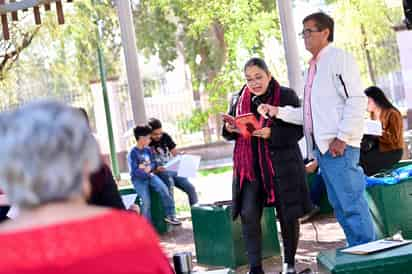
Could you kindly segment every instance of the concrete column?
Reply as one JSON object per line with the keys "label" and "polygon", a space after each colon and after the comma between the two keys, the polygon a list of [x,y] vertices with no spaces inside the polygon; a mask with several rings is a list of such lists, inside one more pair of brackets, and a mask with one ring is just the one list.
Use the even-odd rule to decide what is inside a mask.
{"label": "concrete column", "polygon": [[146,113],[144,103],[144,96],[139,69],[138,56],[132,12],[130,0],[115,0],[120,24],[122,43],[126,67],[129,91],[133,115],[135,124],[147,123]]}
{"label": "concrete column", "polygon": [[303,94],[303,77],[301,71],[299,60],[299,56],[297,44],[297,37],[294,25],[292,10],[292,1],[288,0],[277,0],[277,5],[280,19],[282,34],[287,66],[288,74],[289,86],[295,90],[300,98]]}

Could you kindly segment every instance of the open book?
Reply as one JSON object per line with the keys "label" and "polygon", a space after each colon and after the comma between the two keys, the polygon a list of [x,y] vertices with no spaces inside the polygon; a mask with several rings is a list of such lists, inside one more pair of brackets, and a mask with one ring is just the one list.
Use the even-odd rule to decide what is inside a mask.
{"label": "open book", "polygon": [[249,113],[245,114],[234,117],[230,115],[226,114],[221,114],[223,120],[233,126],[234,126],[239,129],[241,135],[246,138],[250,137],[254,131],[262,128],[259,123],[256,117],[253,113]]}

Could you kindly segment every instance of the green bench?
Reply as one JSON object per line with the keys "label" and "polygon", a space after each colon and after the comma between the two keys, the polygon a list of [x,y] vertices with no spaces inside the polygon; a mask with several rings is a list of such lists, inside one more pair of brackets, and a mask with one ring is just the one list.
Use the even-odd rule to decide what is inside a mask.
{"label": "green bench", "polygon": [[[384,199],[381,192],[382,192],[383,188],[381,187],[376,188],[372,187],[367,189],[368,195],[369,193],[368,198],[370,202],[370,206],[374,204],[373,200],[380,199],[381,196],[383,200]],[[320,203],[320,213],[324,214],[328,214],[333,213],[333,209],[328,200],[326,192],[321,198]],[[390,170],[412,164],[412,160],[403,160],[393,165],[393,166]],[[308,174],[307,179],[309,188],[309,190],[313,182],[313,178],[314,178],[316,174],[314,173],[310,173],[312,174]],[[382,209],[376,209],[376,206],[373,206],[374,210],[378,219],[382,217],[379,217],[378,211],[383,212]],[[388,186],[383,186],[386,187]],[[372,196],[372,200],[371,199]]]}
{"label": "green bench", "polygon": [[[409,213],[412,208],[412,179],[407,179],[397,184],[391,185],[377,185],[367,188],[367,197],[368,203],[376,231],[379,238],[387,237],[401,230],[404,238],[412,239],[412,215]],[[412,160],[408,160],[406,161],[402,161],[396,164],[391,170],[404,166],[412,164]]]}
{"label": "green bench", "polygon": [[318,267],[318,273],[321,274],[408,274],[412,273],[411,267],[412,265],[412,244],[408,245],[404,246],[373,254],[365,255],[356,255],[343,253],[338,250],[321,251],[317,257]]}
{"label": "green bench", "polygon": [[[158,233],[158,234],[162,235],[170,231],[171,230],[171,226],[167,223],[164,220],[165,212],[162,205],[161,201],[160,196],[156,191],[150,190],[151,204],[151,211],[152,223],[155,229]],[[127,186],[129,187],[124,187],[119,189],[120,196],[121,195],[123,195],[136,194],[136,193],[135,189],[131,186]],[[135,204],[139,205],[140,206],[141,204],[139,196],[136,196]]]}
{"label": "green bench", "polygon": [[[197,262],[204,265],[221,266],[235,268],[238,266],[247,264],[246,252],[241,231],[240,217],[235,221],[232,220],[231,213],[231,207],[226,205],[219,206],[213,205],[200,205],[192,207],[191,211]],[[261,224],[262,226],[262,252],[263,258],[274,256],[280,256],[280,247],[277,235],[277,231],[275,213],[273,208],[264,208]]]}
{"label": "green bench", "polygon": [[[412,244],[381,252],[367,255],[356,255],[343,253],[338,250],[321,251],[317,257],[319,274],[396,274],[408,274],[412,273]],[[412,205],[412,180],[408,179],[400,183],[392,185],[379,185],[368,187],[366,192],[368,203],[376,230],[379,238],[387,237],[392,235],[400,230],[406,239],[412,239],[412,218],[410,212]],[[391,170],[397,168],[412,164],[412,159],[395,164]]]}

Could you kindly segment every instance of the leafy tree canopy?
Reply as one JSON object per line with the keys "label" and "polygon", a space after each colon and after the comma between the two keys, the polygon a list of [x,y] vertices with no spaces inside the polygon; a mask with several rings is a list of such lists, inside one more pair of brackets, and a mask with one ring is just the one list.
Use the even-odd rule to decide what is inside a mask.
{"label": "leafy tree canopy", "polygon": [[335,29],[336,44],[345,48],[354,53],[359,62],[364,80],[370,83],[374,83],[376,78],[389,72],[399,69],[399,57],[396,40],[396,35],[393,26],[401,22],[402,12],[401,8],[388,8],[384,0],[346,0],[344,1],[330,0],[328,2],[334,6],[334,11],[333,16],[335,20],[336,30]]}
{"label": "leafy tree canopy", "polygon": [[262,54],[263,44],[266,38],[273,37],[280,39],[279,22],[274,1],[263,0],[142,0],[136,7],[134,15],[138,40],[138,46],[147,55],[157,55],[166,69],[173,69],[173,62],[180,51],[190,68],[192,85],[195,99],[202,92],[208,95],[208,107],[198,108],[190,121],[183,124],[190,125],[191,130],[197,129],[208,120],[209,115],[226,110],[227,104],[227,94],[238,89],[240,84],[241,68],[245,57],[254,54]]}

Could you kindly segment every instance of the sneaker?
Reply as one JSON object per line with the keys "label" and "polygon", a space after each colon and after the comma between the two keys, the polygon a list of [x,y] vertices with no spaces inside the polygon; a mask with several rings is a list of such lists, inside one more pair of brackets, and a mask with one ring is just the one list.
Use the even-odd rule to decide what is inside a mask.
{"label": "sneaker", "polygon": [[314,206],[314,208],[308,213],[299,219],[300,223],[304,223],[307,222],[315,216],[320,212],[320,208],[318,206]]}
{"label": "sneaker", "polygon": [[279,273],[281,274],[297,274],[297,273],[294,266],[286,263],[284,263],[282,267],[282,272]]}
{"label": "sneaker", "polygon": [[173,225],[181,225],[181,223],[176,217],[172,216],[166,216],[164,219],[165,222]]}

